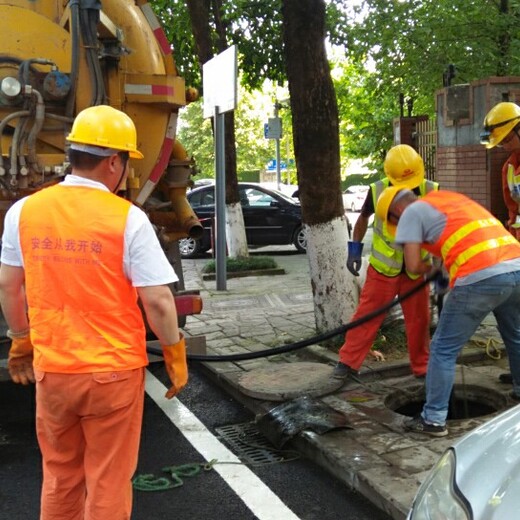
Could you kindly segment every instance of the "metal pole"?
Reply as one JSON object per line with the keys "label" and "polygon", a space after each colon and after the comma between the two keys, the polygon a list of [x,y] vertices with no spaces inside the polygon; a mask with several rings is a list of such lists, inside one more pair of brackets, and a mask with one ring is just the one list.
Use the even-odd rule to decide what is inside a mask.
{"label": "metal pole", "polygon": [[[277,189],[280,190],[281,181],[281,177],[280,160],[281,162],[280,153],[280,139],[279,137],[275,139],[276,151],[276,173],[277,185]],[[279,118],[279,105],[277,101],[275,101],[274,108],[274,118],[277,119]]]}
{"label": "metal pole", "polygon": [[217,106],[214,111],[215,131],[215,170],[216,174],[215,191],[215,204],[216,210],[215,215],[216,219],[215,226],[215,254],[216,276],[216,290],[227,290],[226,281],[227,276],[226,261],[226,243],[225,206],[226,202],[225,197],[225,163],[224,114],[219,113],[219,107]]}
{"label": "metal pole", "polygon": [[286,181],[287,185],[290,185],[291,183],[289,167],[290,163],[290,150],[289,133],[287,133],[286,146]]}

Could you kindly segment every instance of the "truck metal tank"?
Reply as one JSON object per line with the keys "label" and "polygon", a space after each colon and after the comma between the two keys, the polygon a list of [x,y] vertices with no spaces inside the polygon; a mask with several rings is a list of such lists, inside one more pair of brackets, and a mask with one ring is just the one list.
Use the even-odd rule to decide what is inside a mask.
{"label": "truck metal tank", "polygon": [[125,197],[145,207],[153,194],[157,208],[147,207],[152,222],[156,221],[161,230],[163,240],[170,241],[189,236],[198,238],[203,230],[186,200],[185,192],[193,172],[192,163],[182,145],[176,141],[178,110],[196,97],[193,89],[186,89],[184,79],[178,75],[171,47],[149,4],[145,1],[115,0],[100,2],[96,0],[0,0],[0,180],[0,233],[3,227],[3,217],[13,201],[45,186],[59,181],[67,171],[65,138],[76,114],[87,106],[108,104],[127,113],[137,126],[138,146],[145,158],[132,164]]}

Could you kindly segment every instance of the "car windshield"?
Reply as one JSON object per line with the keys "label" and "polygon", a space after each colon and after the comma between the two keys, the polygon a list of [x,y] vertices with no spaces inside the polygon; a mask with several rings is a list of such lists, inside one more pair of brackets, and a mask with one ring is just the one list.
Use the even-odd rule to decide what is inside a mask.
{"label": "car windshield", "polygon": [[298,199],[293,198],[282,192],[277,190],[278,189],[271,189],[270,191],[275,193],[282,198],[287,201],[293,204],[300,205]]}

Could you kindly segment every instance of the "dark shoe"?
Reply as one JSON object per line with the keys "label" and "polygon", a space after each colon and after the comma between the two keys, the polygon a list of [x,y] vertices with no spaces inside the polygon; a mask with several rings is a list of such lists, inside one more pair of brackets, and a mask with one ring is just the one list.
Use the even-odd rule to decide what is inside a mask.
{"label": "dark shoe", "polygon": [[504,384],[512,384],[513,382],[511,373],[503,373],[499,375],[499,381]]}
{"label": "dark shoe", "polygon": [[515,401],[520,402],[520,396],[517,395],[513,392],[515,391],[512,391],[508,394],[511,399]]}
{"label": "dark shoe", "polygon": [[348,379],[349,375],[353,375],[357,374],[357,371],[356,371],[347,365],[341,362],[338,362],[336,366],[335,366],[331,377],[334,379],[343,380]]}
{"label": "dark shoe", "polygon": [[425,422],[421,415],[413,418],[405,419],[403,423],[404,429],[412,432],[426,434],[435,437],[443,437],[449,434],[446,425],[442,425],[430,423]]}

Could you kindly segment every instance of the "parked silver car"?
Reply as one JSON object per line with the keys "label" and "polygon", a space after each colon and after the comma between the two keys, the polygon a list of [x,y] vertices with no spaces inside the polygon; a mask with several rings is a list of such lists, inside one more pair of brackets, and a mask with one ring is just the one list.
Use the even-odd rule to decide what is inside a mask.
{"label": "parked silver car", "polygon": [[368,186],[358,185],[360,186],[352,186],[348,188],[344,191],[342,195],[344,208],[347,211],[351,211],[353,212],[360,211],[366,199],[368,191],[371,188]]}
{"label": "parked silver car", "polygon": [[512,520],[520,518],[520,406],[515,406],[483,424],[467,434],[447,449],[418,490],[406,520]]}

